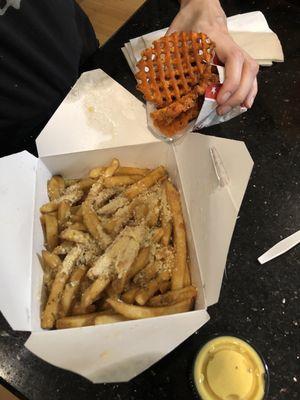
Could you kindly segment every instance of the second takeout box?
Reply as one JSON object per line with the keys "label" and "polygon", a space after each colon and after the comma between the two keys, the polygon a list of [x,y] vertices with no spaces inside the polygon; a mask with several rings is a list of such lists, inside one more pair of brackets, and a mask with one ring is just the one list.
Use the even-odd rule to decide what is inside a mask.
{"label": "second takeout box", "polygon": [[[218,301],[228,251],[237,216],[253,165],[252,160],[243,142],[195,134],[188,134],[182,143],[172,146],[154,139],[147,128],[146,115],[142,104],[100,69],[83,74],[36,141],[40,159],[23,152],[0,159],[0,187],[1,197],[0,220],[0,245],[1,281],[0,302],[1,310],[13,329],[32,331],[25,345],[30,351],[51,364],[80,374],[95,383],[128,381],[152,365],[177,346],[209,320],[206,308]],[[192,283],[198,287],[198,295],[194,311],[154,318],[79,328],[49,331],[42,330],[40,326],[40,299],[42,280],[42,271],[38,257],[43,247],[43,236],[39,218],[39,207],[47,201],[46,181],[54,174],[61,174],[67,177],[80,177],[86,174],[91,167],[107,164],[113,157],[119,158],[121,164],[153,168],[161,164],[165,165],[171,177],[180,191],[187,230],[191,267]],[[96,112],[102,101],[113,92],[113,101],[108,97],[98,120],[96,115],[91,119],[89,113]]]}

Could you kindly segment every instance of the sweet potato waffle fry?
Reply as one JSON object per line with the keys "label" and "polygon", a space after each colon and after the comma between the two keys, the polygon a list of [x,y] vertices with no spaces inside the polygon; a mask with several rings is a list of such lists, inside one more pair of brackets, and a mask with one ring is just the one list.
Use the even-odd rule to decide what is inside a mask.
{"label": "sweet potato waffle fry", "polygon": [[[118,160],[114,159],[108,167],[97,167],[91,170],[88,178],[71,180],[58,176],[53,176],[48,183],[48,195],[50,202],[41,207],[41,221],[44,228],[46,250],[43,250],[41,259],[44,272],[44,292],[46,300],[41,317],[41,326],[45,329],[59,329],[118,322],[134,319],[152,317],[191,310],[197,291],[186,278],[188,271],[187,247],[179,194],[168,178],[167,171],[161,166],[153,170],[127,167],[121,167]],[[194,109],[186,104],[186,114]]]}
{"label": "sweet potato waffle fry", "polygon": [[162,132],[168,136],[172,135],[186,126],[188,122],[196,117],[199,111],[201,102],[197,101],[199,97],[203,96],[208,85],[216,82],[218,78],[213,72],[210,63],[213,57],[214,43],[203,33],[186,32],[176,33],[163,37],[158,40],[153,42],[153,47],[143,51],[141,55],[141,59],[137,64],[138,72],[136,73],[137,85],[137,89],[143,93],[145,99],[153,103],[158,110],[151,114],[154,124]]}

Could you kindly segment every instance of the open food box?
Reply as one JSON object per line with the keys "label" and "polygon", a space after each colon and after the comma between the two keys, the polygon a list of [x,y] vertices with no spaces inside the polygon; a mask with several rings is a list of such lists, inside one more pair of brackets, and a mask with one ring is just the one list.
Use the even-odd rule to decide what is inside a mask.
{"label": "open food box", "polygon": [[[60,106],[37,140],[39,159],[24,151],[0,159],[0,176],[1,206],[0,210],[1,276],[0,306],[3,314],[13,329],[32,331],[25,345],[30,351],[51,364],[78,373],[95,383],[128,381],[162,358],[208,321],[207,307],[218,301],[228,251],[237,216],[253,165],[252,160],[243,142],[189,133],[181,143],[170,145],[156,140],[147,129],[146,114],[142,104],[101,70],[95,70],[82,75],[70,93]],[[43,248],[43,235],[39,217],[39,207],[47,201],[46,181],[55,173],[71,178],[84,176],[91,167],[108,164],[113,157],[117,157],[123,165],[128,165],[152,168],[164,164],[180,192],[187,233],[192,283],[199,289],[194,311],[146,319],[126,321],[112,324],[48,331],[41,329],[40,325],[42,270],[38,256]],[[89,113],[96,112],[105,100],[100,118],[90,117]],[[113,92],[113,101],[109,96]]]}

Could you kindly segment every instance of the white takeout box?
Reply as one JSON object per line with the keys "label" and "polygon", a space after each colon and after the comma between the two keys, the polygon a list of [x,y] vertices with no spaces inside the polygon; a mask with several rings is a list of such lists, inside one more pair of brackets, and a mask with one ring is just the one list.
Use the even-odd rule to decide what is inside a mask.
{"label": "white takeout box", "polygon": [[[37,140],[39,159],[25,151],[0,159],[0,247],[1,282],[0,301],[1,310],[13,329],[32,331],[25,345],[30,351],[51,364],[80,374],[95,383],[128,381],[149,367],[168,353],[209,320],[206,308],[218,301],[228,249],[238,213],[252,168],[253,162],[243,142],[195,134],[188,134],[182,143],[172,146],[154,139],[147,129],[146,115],[142,104],[101,70],[84,73],[58,109]],[[198,295],[195,310],[190,312],[141,320],[127,321],[108,325],[49,331],[42,330],[40,326],[40,300],[42,273],[38,257],[43,247],[43,237],[39,219],[39,207],[47,201],[46,182],[52,174],[61,174],[68,177],[79,177],[85,175],[91,167],[108,163],[114,157],[118,157],[122,165],[133,165],[152,168],[162,164],[166,166],[173,180],[181,192],[187,230],[191,265],[192,283],[198,287]],[[99,100],[90,95],[91,83],[96,84],[100,99],[103,91],[114,95],[114,100],[101,121],[112,121],[110,126],[98,124],[97,131],[87,123],[86,108],[95,107]],[[119,109],[120,105],[130,104],[130,115]]]}

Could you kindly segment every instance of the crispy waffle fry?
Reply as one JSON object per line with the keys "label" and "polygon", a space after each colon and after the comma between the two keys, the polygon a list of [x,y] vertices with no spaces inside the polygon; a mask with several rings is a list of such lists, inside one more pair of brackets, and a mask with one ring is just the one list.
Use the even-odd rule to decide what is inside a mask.
{"label": "crispy waffle fry", "polygon": [[190,91],[192,87],[198,83],[201,77],[210,74],[210,61],[212,61],[214,45],[208,37],[202,33],[185,32],[177,33],[175,32],[169,36],[165,36],[154,42],[153,43],[153,48],[149,48],[143,51],[141,60],[137,64],[138,71],[135,76],[138,82],[137,89],[143,93],[146,100],[153,102],[158,107],[164,107],[179,99]]}

